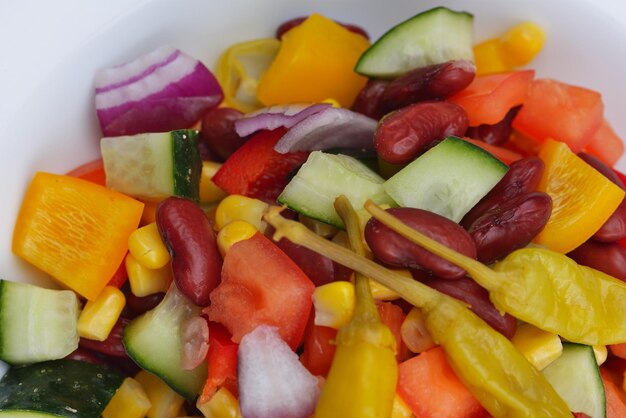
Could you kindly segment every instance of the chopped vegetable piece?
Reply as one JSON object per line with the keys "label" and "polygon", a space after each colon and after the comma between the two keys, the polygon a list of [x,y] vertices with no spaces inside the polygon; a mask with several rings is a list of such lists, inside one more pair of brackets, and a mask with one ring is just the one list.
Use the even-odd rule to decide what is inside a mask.
{"label": "chopped vegetable piece", "polygon": [[124,380],[122,384],[106,407],[102,414],[102,418],[144,418],[151,407],[151,403],[141,385],[141,384],[132,378],[129,377]]}
{"label": "chopped vegetable piece", "polygon": [[535,237],[535,242],[558,252],[565,254],[576,248],[592,236],[604,223],[611,215],[623,200],[625,194],[623,190],[609,180],[569,150],[568,146],[564,143],[551,140],[547,140],[542,145],[539,156],[545,162],[545,169],[537,190],[548,193],[552,199],[553,207],[551,215],[543,230]]}
{"label": "chopped vegetable piece", "polygon": [[85,180],[104,186],[106,185],[106,177],[103,160],[100,158],[93,161],[84,164],[70,171],[66,175],[79,178]]}
{"label": "chopped vegetable piece", "polygon": [[90,300],[94,300],[115,272],[126,254],[129,235],[136,229],[142,214],[143,203],[99,185],[71,177],[39,172],[33,179],[22,204],[13,235],[13,252],[49,274],[64,285]]}
{"label": "chopped vegetable piece", "polygon": [[221,324],[214,322],[209,322],[209,350],[207,354],[208,375],[198,402],[203,404],[209,402],[220,388],[226,388],[230,394],[238,395],[237,366],[238,364],[237,359],[238,345],[231,340],[231,335]]}
{"label": "chopped vegetable piece", "polygon": [[201,402],[200,397],[195,405],[203,414],[206,418],[242,418],[237,398],[227,389],[225,387],[221,387],[211,398],[208,402]]}
{"label": "chopped vegetable piece", "polygon": [[626,416],[626,399],[623,391],[610,377],[605,369],[601,368],[601,376],[605,391],[606,401],[606,418],[620,418]]}
{"label": "chopped vegetable piece", "polygon": [[307,369],[314,375],[326,377],[331,366],[336,349],[335,340],[336,340],[337,330],[332,328],[314,325],[313,321],[310,321],[305,332],[303,344],[303,351],[300,360]]}
{"label": "chopped vegetable piece", "polygon": [[280,128],[284,128],[289,129],[303,120],[315,114],[332,107],[332,105],[327,103],[318,103],[312,104],[298,103],[283,105],[276,105],[260,109],[254,112],[249,113],[236,120],[234,123],[237,134],[241,137],[245,137],[261,130],[272,130]]}
{"label": "chopped vegetable piece", "polygon": [[146,415],[149,418],[175,417],[183,404],[185,399],[168,386],[165,382],[158,377],[142,369],[135,377],[135,380],[140,383],[145,392],[150,402],[151,406]]}
{"label": "chopped vegetable piece", "polygon": [[559,357],[563,351],[563,347],[560,339],[558,335],[553,333],[542,330],[530,324],[523,324],[518,327],[516,332],[512,339],[513,343],[520,352],[539,370],[543,369]]}
{"label": "chopped vegetable piece", "polygon": [[79,317],[77,325],[79,334],[81,337],[99,341],[105,341],[118,320],[126,302],[125,297],[123,292],[117,288],[110,286],[105,286],[96,299],[88,301],[83,308]]}
{"label": "chopped vegetable piece", "polygon": [[592,136],[590,141],[585,148],[585,151],[595,156],[600,159],[609,166],[613,166],[621,157],[624,153],[624,143],[620,137],[615,132],[607,120],[605,118],[602,124]]}
{"label": "chopped vegetable piece", "polygon": [[470,138],[464,138],[462,139],[473,144],[483,149],[488,152],[501,161],[505,164],[508,165],[524,157],[519,153],[510,149],[494,145],[489,144],[483,141]]}
{"label": "chopped vegetable piece", "polygon": [[350,107],[360,90],[365,84],[367,79],[355,73],[353,69],[359,57],[369,45],[369,41],[360,35],[351,32],[333,21],[318,14],[313,14],[297,27],[284,34],[279,52],[270,67],[261,79],[258,88],[258,99],[266,105],[303,102],[319,102],[331,96],[344,107]]}

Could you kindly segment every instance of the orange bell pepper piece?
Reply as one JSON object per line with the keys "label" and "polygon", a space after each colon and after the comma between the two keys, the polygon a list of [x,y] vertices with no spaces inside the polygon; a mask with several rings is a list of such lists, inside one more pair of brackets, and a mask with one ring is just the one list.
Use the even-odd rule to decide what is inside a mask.
{"label": "orange bell pepper piece", "polygon": [[27,191],[15,225],[12,247],[13,252],[50,275],[62,284],[90,300],[94,300],[116,272],[127,251],[128,236],[137,228],[144,207],[143,203],[94,183],[72,177],[39,172],[34,177]]}
{"label": "orange bell pepper piece", "polygon": [[368,79],[352,71],[361,54],[369,47],[369,41],[362,36],[351,32],[333,21],[318,14],[313,14],[302,23],[284,34],[279,52],[270,67],[260,80],[257,91],[258,99],[266,106],[282,103],[299,102],[317,102],[332,97],[344,107],[350,106]]}
{"label": "orange bell pepper piece", "polygon": [[536,243],[543,245],[556,252],[567,253],[580,245],[593,235],[604,223],[615,210],[624,198],[625,192],[573,153],[565,143],[549,139],[542,144],[539,155],[545,164],[545,170],[539,185],[538,189],[547,193],[551,196],[553,204],[552,213],[545,227],[535,239]]}

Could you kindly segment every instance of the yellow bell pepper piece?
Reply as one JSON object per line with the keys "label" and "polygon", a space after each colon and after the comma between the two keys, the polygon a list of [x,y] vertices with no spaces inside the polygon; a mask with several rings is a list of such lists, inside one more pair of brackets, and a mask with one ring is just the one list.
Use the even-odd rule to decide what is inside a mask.
{"label": "yellow bell pepper piece", "polygon": [[351,282],[343,281],[337,281],[318,286],[313,293],[313,303],[315,310],[314,321],[316,325],[338,329],[347,324],[350,320],[354,311],[355,301],[355,291],[354,286]]}
{"label": "yellow bell pepper piece", "polygon": [[111,399],[102,413],[102,418],[144,418],[151,407],[151,403],[140,383],[132,378],[127,377]]}
{"label": "yellow bell pepper piece", "polygon": [[542,330],[530,324],[522,324],[517,329],[515,334],[512,339],[513,344],[528,360],[532,364],[539,370],[542,370],[555,360],[562,354],[563,348],[561,341],[558,335],[547,331]]}
{"label": "yellow bell pepper piece", "polygon": [[96,299],[87,302],[80,315],[78,321],[78,331],[80,336],[86,338],[99,341],[104,341],[117,321],[125,305],[126,301],[124,294],[118,288],[111,286],[105,286]]}
{"label": "yellow bell pepper piece", "polygon": [[198,402],[196,406],[203,414],[205,418],[242,418],[239,407],[239,404],[236,398],[232,395],[230,391],[224,387],[221,387],[210,399],[209,401],[203,404]]}
{"label": "yellow bell pepper piece", "polygon": [[212,204],[218,202],[227,196],[227,193],[216,185],[212,180],[213,177],[222,165],[220,163],[212,161],[203,161],[202,171],[201,172],[199,193],[200,203],[205,204]]}
{"label": "yellow bell pepper piece", "polygon": [[288,31],[282,38],[282,44],[278,54],[268,70],[262,77],[257,90],[259,100],[267,106],[281,103],[300,102],[319,102],[331,97],[344,107],[350,107],[359,92],[368,80],[352,71],[361,54],[369,47],[369,42],[362,36],[349,31],[333,21],[318,14],[313,14],[300,25]]}
{"label": "yellow bell pepper piece", "polygon": [[218,62],[215,75],[223,89],[224,95],[224,105],[235,108],[245,113],[251,112],[263,106],[257,99],[257,92],[258,82],[261,76],[271,64],[279,50],[280,41],[272,38],[253,40],[235,44],[228,48],[221,56]]}
{"label": "yellow bell pepper piece", "polygon": [[166,265],[170,260],[170,255],[166,247],[161,238],[157,225],[153,222],[134,231],[130,236],[128,242],[128,248],[133,257],[143,266],[150,269],[159,269]]}
{"label": "yellow bell pepper piece", "polygon": [[128,252],[125,261],[125,265],[127,272],[131,291],[135,296],[142,297],[161,292],[166,292],[172,280],[171,267],[169,263],[159,269],[150,269],[145,267],[141,264]]}
{"label": "yellow bell pepper piece", "polygon": [[146,418],[173,418],[177,417],[179,411],[184,402],[184,398],[177,393],[158,377],[142,369],[135,377],[135,380],[141,384],[151,404],[150,408],[146,414]]}
{"label": "yellow bell pepper piece", "polygon": [[624,191],[586,163],[572,152],[565,143],[549,139],[542,144],[539,155],[545,164],[545,169],[537,189],[550,195],[553,204],[551,216],[543,229],[533,241],[554,251],[564,254],[574,249],[586,241],[600,228],[616,209],[624,198]]}
{"label": "yellow bell pepper piece", "polygon": [[231,246],[240,241],[249,239],[259,231],[249,222],[237,220],[229,223],[220,229],[216,239],[219,252],[224,257]]}

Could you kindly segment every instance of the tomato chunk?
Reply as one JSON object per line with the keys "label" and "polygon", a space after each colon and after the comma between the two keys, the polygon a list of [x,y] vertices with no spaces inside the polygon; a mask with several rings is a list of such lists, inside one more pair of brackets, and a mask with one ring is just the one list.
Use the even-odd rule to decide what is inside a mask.
{"label": "tomato chunk", "polygon": [[585,151],[595,156],[611,167],[614,165],[624,153],[624,144],[620,137],[614,131],[606,119],[605,119],[598,130],[592,135],[589,144],[586,146]]}
{"label": "tomato chunk", "polygon": [[237,357],[238,345],[231,340],[231,335],[221,324],[213,322],[209,322],[209,347],[207,355],[208,375],[200,397],[200,404],[208,402],[216,391],[223,386],[231,392],[236,397],[238,393],[237,374]]}

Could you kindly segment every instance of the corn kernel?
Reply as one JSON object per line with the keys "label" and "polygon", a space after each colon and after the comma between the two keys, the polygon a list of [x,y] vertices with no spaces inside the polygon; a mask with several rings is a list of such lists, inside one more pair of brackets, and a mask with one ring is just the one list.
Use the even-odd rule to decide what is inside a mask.
{"label": "corn kernel", "polygon": [[211,398],[209,401],[203,404],[197,403],[196,406],[203,414],[205,418],[242,418],[239,407],[239,404],[237,400],[225,387],[221,387]]}
{"label": "corn kernel", "polygon": [[[400,295],[396,292],[372,279],[370,279],[370,288],[372,295],[375,300],[383,301],[387,301],[399,299]],[[413,279],[413,278],[409,270],[396,269],[392,269],[396,273],[402,275],[408,278]]]}
{"label": "corn kernel", "polygon": [[327,103],[333,105],[331,106],[335,108],[339,108],[341,107],[340,103],[336,100],[332,98],[327,98],[323,100],[322,99],[321,103]]}
{"label": "corn kernel", "polygon": [[164,382],[158,377],[142,369],[135,377],[135,378],[142,386],[147,396],[151,403],[151,407],[145,415],[149,418],[175,418],[184,402],[184,398],[174,391]]}
{"label": "corn kernel", "polygon": [[496,38],[492,38],[479,44],[474,47],[474,60],[476,67],[476,75],[483,75],[502,72],[512,70],[504,61],[500,40]]}
{"label": "corn kernel", "polygon": [[400,332],[402,339],[409,350],[414,353],[421,353],[435,346],[436,345],[426,326],[425,318],[421,309],[414,307],[409,312],[401,325]]}
{"label": "corn kernel", "polygon": [[599,366],[603,364],[606,360],[608,356],[608,350],[606,346],[602,345],[595,345],[593,346],[592,346],[595,358],[598,365]]}
{"label": "corn kernel", "polygon": [[397,393],[396,393],[393,401],[391,414],[390,418],[410,418],[414,415],[411,410]]}
{"label": "corn kernel", "polygon": [[240,241],[248,239],[255,235],[258,231],[253,225],[245,221],[233,221],[220,229],[217,235],[217,244],[220,254],[224,257],[231,246]]}
{"label": "corn kernel", "polygon": [[102,414],[102,418],[144,418],[152,405],[140,383],[129,377],[125,379],[108,404]]}
{"label": "corn kernel", "polygon": [[136,260],[131,253],[128,253],[125,260],[125,263],[131,290],[134,295],[140,297],[147,296],[155,293],[166,292],[172,280],[171,268],[169,263],[159,269],[150,269],[145,267]]}
{"label": "corn kernel", "polygon": [[523,324],[518,327],[516,332],[512,339],[513,344],[527,359],[527,360],[539,370],[543,369],[560,356],[562,352],[562,344],[558,335],[547,331],[542,330],[530,324]]}
{"label": "corn kernel", "polygon": [[199,195],[200,203],[205,204],[210,204],[218,202],[227,196],[228,194],[214,183],[212,179],[221,166],[221,164],[213,161],[203,161],[202,171],[201,171]]}
{"label": "corn kernel", "polygon": [[315,325],[325,326],[337,329],[344,325],[351,319],[355,303],[355,292],[353,283],[345,281],[336,281],[317,287],[313,294],[313,302],[315,310]]}
{"label": "corn kernel", "polygon": [[236,220],[243,220],[253,225],[258,231],[265,232],[266,224],[262,218],[264,211],[268,208],[268,204],[260,200],[238,195],[229,195],[220,202],[216,210],[215,220],[216,226],[218,230],[222,228],[227,224]]}
{"label": "corn kernel", "polygon": [[138,263],[149,269],[159,269],[166,265],[170,260],[170,256],[166,247],[161,238],[157,225],[153,222],[136,230],[129,236],[128,243],[129,250]]}
{"label": "corn kernel", "polygon": [[306,226],[310,230],[322,237],[327,238],[331,238],[339,232],[339,229],[333,226],[328,224],[311,218],[300,214],[298,218],[299,222]]}
{"label": "corn kernel", "polygon": [[501,41],[502,57],[505,63],[510,67],[516,67],[523,66],[529,63],[542,49],[546,39],[546,35],[543,29],[535,23],[529,22],[524,22],[513,27],[502,36]]}
{"label": "corn kernel", "polygon": [[96,299],[87,302],[80,315],[78,321],[78,331],[80,336],[86,338],[99,341],[104,341],[117,321],[124,307],[126,302],[124,294],[117,288],[112,286],[105,286]]}

